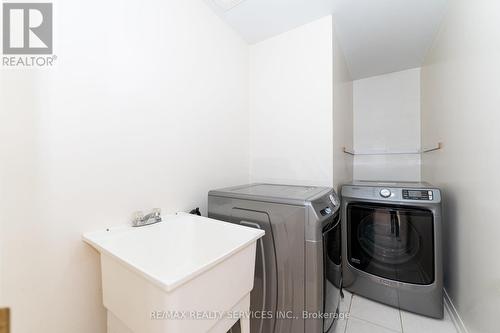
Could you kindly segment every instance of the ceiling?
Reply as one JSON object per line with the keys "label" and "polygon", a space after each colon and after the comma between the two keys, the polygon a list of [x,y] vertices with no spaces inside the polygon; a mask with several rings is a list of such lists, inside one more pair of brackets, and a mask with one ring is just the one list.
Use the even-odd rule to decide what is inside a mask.
{"label": "ceiling", "polygon": [[[448,0],[243,0],[205,0],[215,11],[249,43],[253,44],[330,14],[334,15],[336,32],[349,66],[353,80],[421,66],[425,56],[438,30],[445,11]],[[225,10],[214,4],[214,1],[221,1],[227,5]]]}

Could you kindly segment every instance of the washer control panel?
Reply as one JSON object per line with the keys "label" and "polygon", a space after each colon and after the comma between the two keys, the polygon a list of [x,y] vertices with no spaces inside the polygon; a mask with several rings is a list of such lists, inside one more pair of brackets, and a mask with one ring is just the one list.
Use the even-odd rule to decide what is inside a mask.
{"label": "washer control panel", "polygon": [[337,212],[340,208],[340,201],[337,195],[333,192],[332,192],[312,202],[312,205],[315,211],[317,216],[320,218],[331,216]]}
{"label": "washer control panel", "polygon": [[332,194],[331,195],[330,193],[329,198],[331,202],[334,206],[334,207],[339,206],[340,203],[338,198]]}
{"label": "washer control panel", "polygon": [[432,201],[434,198],[434,194],[432,190],[427,190],[407,189],[402,189],[403,199],[408,200],[415,200]]}

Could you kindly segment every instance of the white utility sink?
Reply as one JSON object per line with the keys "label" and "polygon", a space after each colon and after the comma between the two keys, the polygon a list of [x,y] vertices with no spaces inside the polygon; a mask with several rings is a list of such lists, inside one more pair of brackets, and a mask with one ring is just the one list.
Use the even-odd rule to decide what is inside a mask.
{"label": "white utility sink", "polygon": [[[188,214],[180,214],[165,217],[163,222],[138,228],[128,227],[111,228],[106,230],[85,234],[83,239],[99,251],[101,255],[103,302],[108,312],[108,333],[225,333],[239,318],[235,314],[249,311],[250,293],[253,287],[256,245],[256,241],[264,235],[264,231]],[[242,316],[242,333],[249,332],[249,317]]]}

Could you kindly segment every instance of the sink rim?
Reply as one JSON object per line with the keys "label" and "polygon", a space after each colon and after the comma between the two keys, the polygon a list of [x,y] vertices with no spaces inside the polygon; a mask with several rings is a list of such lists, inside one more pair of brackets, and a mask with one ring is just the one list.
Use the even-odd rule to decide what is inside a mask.
{"label": "sink rim", "polygon": [[[165,216],[162,223],[136,228],[129,226],[121,226],[109,228],[103,230],[86,233],[82,236],[83,241],[93,247],[102,255],[108,256],[116,260],[122,264],[127,268],[137,273],[163,290],[167,292],[171,292],[217,265],[245,248],[255,242],[265,234],[264,230],[257,229],[217,220],[188,214],[179,214],[173,215]],[[240,243],[236,246],[232,246],[221,255],[216,256],[212,259],[196,265],[196,267],[180,277],[173,278],[168,281],[161,277],[129,261],[121,256],[116,254],[111,250],[106,247],[106,242],[120,235],[133,233],[138,231],[157,228],[160,226],[164,227],[167,223],[175,223],[180,225],[190,223],[204,223],[206,227],[207,223],[217,224],[219,227],[224,224],[224,228],[229,230],[243,229],[248,233]]]}

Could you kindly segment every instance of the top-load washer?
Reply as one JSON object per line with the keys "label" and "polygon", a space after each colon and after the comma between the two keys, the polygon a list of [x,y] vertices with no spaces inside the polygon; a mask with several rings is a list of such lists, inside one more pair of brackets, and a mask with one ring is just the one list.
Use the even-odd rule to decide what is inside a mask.
{"label": "top-load washer", "polygon": [[211,218],[261,229],[265,231],[265,236],[258,242],[254,288],[251,294],[251,333],[318,333],[329,332],[334,325],[340,299],[341,270],[340,221],[340,201],[332,188],[265,184],[252,184],[218,190],[210,191],[208,197],[208,214]]}
{"label": "top-load washer", "polygon": [[427,183],[401,183],[355,182],[342,187],[342,212],[343,272],[344,287],[352,292],[395,307],[436,318],[443,318],[443,290],[441,224],[441,193],[439,189]]}

